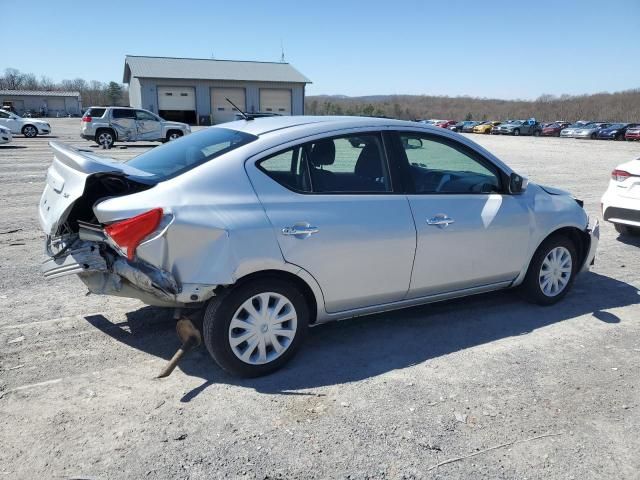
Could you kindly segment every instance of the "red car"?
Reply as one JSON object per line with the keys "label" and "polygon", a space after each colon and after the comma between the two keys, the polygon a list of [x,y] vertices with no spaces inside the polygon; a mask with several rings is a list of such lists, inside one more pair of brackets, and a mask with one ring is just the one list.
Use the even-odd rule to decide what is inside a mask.
{"label": "red car", "polygon": [[638,140],[640,140],[640,127],[633,127],[627,129],[624,138],[629,141]]}
{"label": "red car", "polygon": [[444,128],[448,128],[451,126],[455,125],[457,122],[452,120],[441,120],[435,123],[436,128],[437,127]]}
{"label": "red car", "polygon": [[559,137],[561,130],[568,127],[572,123],[568,122],[553,122],[555,123],[548,124],[542,129],[541,136],[552,136]]}

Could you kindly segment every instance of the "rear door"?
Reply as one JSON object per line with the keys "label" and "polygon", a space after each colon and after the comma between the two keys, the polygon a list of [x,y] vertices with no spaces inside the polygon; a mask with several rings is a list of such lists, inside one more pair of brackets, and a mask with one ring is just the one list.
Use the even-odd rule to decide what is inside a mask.
{"label": "rear door", "polygon": [[500,171],[481,155],[460,142],[435,135],[415,132],[398,132],[395,144],[404,163],[409,201],[417,229],[417,248],[408,298],[415,298],[511,281],[516,277],[524,265],[529,238],[529,211],[523,198],[505,193],[503,186],[505,182]]}
{"label": "rear door", "polygon": [[304,269],[315,278],[322,290],[327,311],[331,313],[397,301],[404,298],[408,290],[415,247],[415,229],[406,196],[394,192],[384,151],[382,137],[378,131],[313,140],[272,151],[257,161],[253,158],[247,162],[247,171],[271,223],[285,260]]}
{"label": "rear door", "polygon": [[122,141],[136,141],[138,138],[137,126],[135,110],[128,108],[113,108],[111,111],[111,119],[110,124],[117,134],[117,140]]}
{"label": "rear door", "polygon": [[138,139],[141,140],[147,140],[156,141],[162,139],[162,128],[160,120],[154,115],[149,112],[142,110],[135,110],[136,120],[136,124]]}

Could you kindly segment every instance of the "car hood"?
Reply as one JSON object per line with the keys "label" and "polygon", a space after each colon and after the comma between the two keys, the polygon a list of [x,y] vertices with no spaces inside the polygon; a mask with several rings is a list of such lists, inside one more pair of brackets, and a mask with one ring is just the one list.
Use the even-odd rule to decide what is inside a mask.
{"label": "car hood", "polygon": [[538,186],[544,190],[546,192],[552,195],[572,196],[573,195],[569,192],[564,190],[549,186],[543,185],[538,184]]}
{"label": "car hood", "polygon": [[600,133],[603,133],[608,134],[613,132],[616,131],[624,129],[624,127],[619,127],[621,128],[608,128],[600,129]]}
{"label": "car hood", "polygon": [[184,129],[188,127],[189,126],[185,123],[170,121],[165,121],[164,120],[163,125],[167,127],[172,127],[182,129]]}
{"label": "car hood", "polygon": [[48,122],[42,120],[30,118],[25,118],[21,117],[22,122],[33,124],[35,124],[45,126],[49,125]]}

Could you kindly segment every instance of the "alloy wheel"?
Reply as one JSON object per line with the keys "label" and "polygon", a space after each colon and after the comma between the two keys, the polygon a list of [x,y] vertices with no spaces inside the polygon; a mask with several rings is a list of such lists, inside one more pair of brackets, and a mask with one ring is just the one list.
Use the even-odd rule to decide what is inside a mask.
{"label": "alloy wheel", "polygon": [[297,326],[297,313],[294,306],[290,300],[281,294],[273,292],[265,292],[253,296],[244,302],[236,311],[229,325],[228,337],[229,345],[235,356],[245,363],[253,365],[260,365],[272,362],[284,354],[291,344],[296,334]]}
{"label": "alloy wheel", "polygon": [[37,135],[37,131],[35,127],[31,126],[26,126],[24,129],[24,135],[29,138],[35,137]]}
{"label": "alloy wheel", "polygon": [[567,286],[571,278],[572,272],[572,259],[571,254],[568,249],[563,246],[557,246],[548,253],[543,260],[539,274],[539,286],[544,295],[548,297],[554,297],[561,293]]}

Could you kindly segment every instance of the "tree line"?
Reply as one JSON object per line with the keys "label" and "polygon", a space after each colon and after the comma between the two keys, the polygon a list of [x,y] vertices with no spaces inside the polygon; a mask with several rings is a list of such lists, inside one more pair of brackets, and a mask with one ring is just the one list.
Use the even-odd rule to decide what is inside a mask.
{"label": "tree line", "polygon": [[548,94],[542,95],[535,100],[510,100],[492,99],[463,96],[456,97],[416,95],[388,95],[357,97],[333,96],[308,96],[305,101],[305,113],[309,115],[357,115],[386,117],[410,120],[424,119],[471,120],[495,120],[535,118],[543,122],[559,120],[574,121],[578,120],[636,122],[640,122],[640,88],[612,93],[599,93],[587,95],[566,95],[556,96]]}
{"label": "tree line", "polygon": [[0,90],[31,90],[54,91],[79,91],[83,106],[100,105],[110,106],[115,105],[129,105],[128,92],[124,85],[114,81],[108,82],[102,82],[95,80],[88,81],[82,78],[68,79],[56,82],[45,76],[37,77],[32,73],[24,73],[14,68],[6,68],[3,75],[0,75]]}

